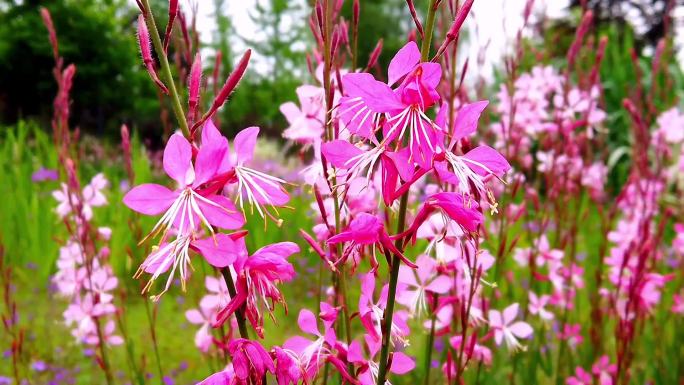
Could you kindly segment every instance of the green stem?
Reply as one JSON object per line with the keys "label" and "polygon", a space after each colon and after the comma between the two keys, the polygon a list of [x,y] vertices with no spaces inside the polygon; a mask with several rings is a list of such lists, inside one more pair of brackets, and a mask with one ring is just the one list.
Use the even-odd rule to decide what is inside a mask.
{"label": "green stem", "polygon": [[169,91],[169,95],[171,99],[173,110],[181,130],[186,138],[190,139],[190,132],[183,108],[181,103],[179,94],[177,90],[166,53],[163,48],[163,45],[157,29],[153,14],[148,0],[141,0],[144,10],[143,15],[145,19],[153,45],[159,59],[161,66],[161,74]]}
{"label": "green stem", "polygon": [[[382,344],[377,381],[377,385],[384,385],[387,375],[389,351],[391,343],[391,330],[393,319],[397,282],[401,260],[398,255],[393,255],[391,266],[387,305],[383,316],[382,327]],[[429,5],[425,35],[421,48],[421,61],[428,61],[433,30],[436,13],[436,0],[430,0]],[[397,225],[397,234],[404,232],[408,202],[408,191],[401,196]],[[395,246],[402,252],[404,247],[403,239],[396,239]]]}
{"label": "green stem", "polygon": [[[237,320],[240,334],[241,337],[245,339],[249,339],[249,337],[246,325],[245,312],[244,314],[245,309],[244,304],[235,311],[235,315]],[[231,298],[235,298],[236,294],[236,290],[234,282],[229,267],[220,269],[226,283],[229,294]]]}
{"label": "green stem", "polygon": [[155,354],[155,358],[159,374],[160,382],[164,378],[161,362],[156,336],[155,323],[152,316],[150,310],[149,303],[146,299],[144,302],[145,303],[146,313],[147,318],[150,331],[150,335],[152,339],[153,343],[153,349]]}
{"label": "green stem", "polygon": [[113,378],[111,373],[111,369],[109,364],[106,352],[106,348],[104,340],[104,337],[99,319],[96,318],[95,321],[98,337],[103,369],[106,379],[106,384],[111,385],[113,382]]}
{"label": "green stem", "polygon": [[425,28],[425,35],[421,45],[421,61],[425,62],[428,61],[430,51],[433,32],[434,24],[436,16],[436,0],[430,0],[429,4],[426,27]]}
{"label": "green stem", "polygon": [[[391,329],[393,321],[393,317],[398,276],[401,260],[398,255],[393,255],[391,267],[387,305],[383,316],[382,327],[382,344],[377,381],[377,385],[384,385],[387,375],[389,350],[391,343]],[[408,201],[408,191],[401,196],[397,227],[397,234],[402,233],[405,228],[405,223]],[[403,250],[403,240],[398,238],[395,244],[399,250]]]}

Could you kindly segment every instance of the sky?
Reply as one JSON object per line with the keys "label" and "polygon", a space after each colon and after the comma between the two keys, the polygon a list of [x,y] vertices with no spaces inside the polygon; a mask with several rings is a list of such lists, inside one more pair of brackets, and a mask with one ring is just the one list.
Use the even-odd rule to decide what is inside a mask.
{"label": "sky", "polygon": [[[500,63],[502,55],[509,52],[514,38],[522,23],[522,15],[526,0],[480,0],[475,1],[466,25],[470,32],[469,54],[471,63],[476,61],[481,52],[480,47],[487,46],[485,53],[485,66],[477,69],[484,78],[490,78],[492,74],[492,66]],[[228,0],[223,11],[230,15],[234,26],[240,35],[259,40],[259,32],[249,16],[249,12],[259,0]],[[210,42],[216,28],[214,16],[215,11],[213,1],[209,0],[181,0],[180,4],[185,9],[190,9],[191,4],[196,5],[198,12],[197,26],[200,33],[200,37],[203,42]],[[536,0],[533,15],[546,15],[552,18],[564,16],[569,0]],[[680,20],[677,30],[678,55],[680,63],[684,63],[684,29],[681,25],[681,21],[684,17],[684,7],[680,7],[675,12],[675,18]],[[264,72],[268,65],[268,59],[257,54],[252,56],[250,67],[258,72]],[[233,46],[233,51],[238,55],[247,48],[241,39],[231,39]],[[290,0],[304,4],[306,0]],[[301,22],[304,24],[306,15],[302,15]],[[295,19],[284,22],[300,22]],[[362,8],[361,18],[363,16],[363,2],[361,2]]]}

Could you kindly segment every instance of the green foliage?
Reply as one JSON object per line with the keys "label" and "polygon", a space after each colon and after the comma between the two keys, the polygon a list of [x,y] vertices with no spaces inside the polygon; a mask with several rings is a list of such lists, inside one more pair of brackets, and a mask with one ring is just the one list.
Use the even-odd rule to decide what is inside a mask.
{"label": "green foliage", "polygon": [[47,31],[42,22],[38,8],[44,5],[51,13],[59,40],[59,51],[66,64],[74,63],[77,68],[73,89],[72,122],[83,130],[100,133],[108,132],[115,133],[122,122],[133,119],[142,125],[156,118],[158,109],[154,90],[146,74],[141,68],[134,31],[135,10],[125,0],[106,0],[25,1],[19,2],[0,0],[0,121],[13,122],[22,117],[37,116],[44,122],[48,122],[56,87],[52,72],[54,65]]}

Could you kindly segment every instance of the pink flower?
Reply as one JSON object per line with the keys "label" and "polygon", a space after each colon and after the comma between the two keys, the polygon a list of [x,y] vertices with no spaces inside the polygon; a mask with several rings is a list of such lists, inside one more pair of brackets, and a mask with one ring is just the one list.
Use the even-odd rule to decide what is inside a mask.
{"label": "pink flower", "polygon": [[[198,229],[202,224],[213,234],[213,226],[225,229],[238,229],[244,224],[244,218],[228,198],[216,194],[216,183],[226,183],[225,174],[229,172],[227,141],[220,134],[213,124],[206,124],[202,132],[202,145],[198,152],[193,166],[192,146],[181,134],[173,134],[169,140],[164,151],[163,165],[167,175],[177,182],[179,188],[174,191],[158,184],[143,184],[135,187],[125,195],[123,201],[129,208],[146,215],[164,214],[153,228],[149,236],[153,236],[161,232],[163,241],[169,228],[174,227],[182,234],[187,234]],[[212,186],[207,191],[206,186]]]}
{"label": "pink flower", "polygon": [[463,194],[454,192],[440,192],[428,196],[409,229],[405,232],[395,237],[402,237],[410,235],[414,237],[417,230],[435,211],[439,210],[465,230],[471,232],[475,232],[484,219],[482,213],[478,211],[479,205],[473,200],[469,198],[464,198]]}
{"label": "pink flower", "polygon": [[139,267],[136,277],[145,272],[152,275],[143,292],[148,291],[159,276],[171,269],[162,292],[151,297],[156,301],[169,289],[177,270],[180,277],[183,290],[190,273],[189,269],[191,262],[190,250],[194,251],[202,255],[207,262],[213,266],[223,268],[233,263],[239,256],[239,250],[236,245],[236,239],[240,238],[246,234],[238,232],[230,235],[221,233],[215,234],[212,238],[200,239],[195,239],[193,234],[185,235],[179,235],[172,241],[168,243],[163,243],[153,251]]}
{"label": "pink flower", "polygon": [[[373,359],[380,350],[381,344],[370,336],[366,335],[364,339],[369,352],[369,358],[365,357],[361,344],[357,341],[353,341],[349,347],[347,354],[348,361],[360,367],[357,379],[361,385],[373,385],[377,383],[377,379],[379,366]],[[390,366],[388,369],[390,373],[402,375],[407,373],[415,368],[415,361],[403,353],[395,351],[392,355]],[[391,384],[388,379],[385,384]]]}
{"label": "pink flower", "polygon": [[296,361],[302,372],[300,377],[304,377],[307,381],[312,380],[316,377],[319,368],[328,358],[328,356],[333,355],[333,348],[338,344],[333,325],[337,315],[337,310],[325,302],[321,302],[322,319],[324,326],[323,332],[321,333],[318,326],[315,315],[307,309],[302,309],[299,314],[298,320],[298,324],[301,330],[306,333],[315,337],[314,341],[304,337],[296,336],[289,339],[283,345],[284,353],[292,353],[291,357]]}
{"label": "pink flower", "polygon": [[534,315],[539,315],[540,318],[547,321],[554,319],[554,314],[548,311],[544,307],[550,302],[550,296],[546,295],[537,296],[534,292],[529,292],[529,301],[528,308],[530,313]]}
{"label": "pink flower", "polygon": [[399,276],[398,281],[402,286],[397,295],[397,302],[408,307],[410,316],[420,315],[424,314],[428,309],[428,305],[427,301],[428,292],[433,295],[438,294],[444,294],[448,292],[452,286],[452,280],[448,277],[437,272],[437,262],[432,258],[426,255],[420,255],[416,261],[417,269],[412,269],[404,265],[400,266]]}
{"label": "pink flower", "polygon": [[[342,258],[335,263],[344,263],[349,254],[354,248],[372,245],[379,245],[384,249],[398,256],[408,265],[412,267],[417,265],[405,258],[401,252],[396,248],[386,231],[382,221],[377,217],[373,215],[365,213],[360,213],[351,221],[347,229],[332,237],[327,240],[327,244],[346,243],[350,243],[345,251]],[[372,268],[377,268],[377,260],[373,254],[371,261]]]}
{"label": "pink flower", "polygon": [[566,385],[593,385],[592,375],[586,371],[578,366],[575,371],[575,376],[568,377],[566,380]]}
{"label": "pink flower", "polygon": [[259,127],[249,127],[239,132],[236,136],[233,142],[235,153],[233,160],[235,175],[238,181],[238,202],[244,211],[244,198],[248,201],[251,207],[255,207],[262,218],[268,216],[275,221],[280,223],[268,210],[266,206],[271,206],[274,210],[276,206],[283,206],[289,202],[289,195],[281,185],[287,182],[283,180],[245,166],[253,159],[257,138],[259,131]]}
{"label": "pink flower", "polygon": [[617,371],[617,364],[610,364],[610,358],[606,355],[602,355],[598,360],[592,367],[592,373],[599,378],[598,385],[613,385],[613,376]]}
{"label": "pink flower", "polygon": [[[374,298],[375,286],[375,277],[373,271],[360,276],[361,286],[361,293],[359,299],[359,314],[360,320],[366,331],[369,336],[379,341],[382,334],[382,322],[384,315],[384,311],[387,305],[387,295],[388,285],[384,285],[376,302]],[[391,328],[391,340],[392,344],[407,345],[406,337],[410,334],[410,330],[407,324],[408,314],[404,311],[397,311],[393,316]]]}
{"label": "pink flower", "polygon": [[194,341],[196,346],[201,352],[206,353],[208,352],[213,343],[213,337],[210,330],[210,326],[213,320],[214,312],[210,309],[200,306],[200,309],[191,309],[185,312],[186,319],[192,324],[196,325],[200,325],[200,327],[196,333]]}
{"label": "pink flower", "polygon": [[215,326],[223,324],[228,318],[232,314],[244,304],[246,311],[246,316],[259,336],[263,338],[263,317],[262,306],[270,314],[274,309],[274,304],[279,303],[284,304],[284,299],[277,286],[278,283],[291,281],[295,274],[294,267],[286,260],[289,256],[299,252],[299,247],[291,242],[282,242],[263,247],[248,257],[243,241],[235,244],[237,259],[232,267],[237,271],[236,296],[218,313]]}
{"label": "pink flower", "polygon": [[518,315],[519,305],[514,303],[503,310],[503,313],[496,310],[490,310],[488,315],[490,328],[494,331],[494,338],[497,345],[500,345],[505,340],[507,346],[515,351],[524,347],[518,342],[517,338],[527,338],[531,336],[533,331],[530,325],[522,321],[513,322]]}
{"label": "pink flower", "polygon": [[289,123],[289,127],[283,132],[283,137],[293,141],[305,144],[312,144],[320,141],[325,123],[325,96],[323,88],[308,85],[304,85],[297,88],[296,92],[299,100],[299,108],[294,102],[288,102],[281,105],[280,110]]}
{"label": "pink flower", "polygon": [[240,338],[231,341],[228,345],[227,349],[231,355],[235,379],[238,384],[262,384],[262,380],[266,373],[275,373],[275,366],[271,357],[268,353],[258,342]]}
{"label": "pink flower", "polygon": [[[367,138],[371,138],[382,114],[387,117],[386,122],[383,128],[384,141],[393,141],[398,138],[402,138],[408,132],[410,153],[409,159],[428,168],[434,153],[443,148],[444,132],[425,113],[426,109],[433,105],[439,98],[436,88],[441,79],[441,66],[436,63],[420,63],[420,55],[416,42],[408,42],[391,61],[388,71],[389,85],[374,79],[372,75],[365,73],[351,73],[344,76],[342,82],[346,95],[341,99],[339,116],[352,133]],[[403,78],[402,82],[395,90],[389,87]]]}
{"label": "pink flower", "polygon": [[573,325],[569,324],[565,324],[562,331],[559,336],[562,339],[567,340],[570,347],[574,348],[583,343],[583,337],[581,333],[581,324],[575,324]]}

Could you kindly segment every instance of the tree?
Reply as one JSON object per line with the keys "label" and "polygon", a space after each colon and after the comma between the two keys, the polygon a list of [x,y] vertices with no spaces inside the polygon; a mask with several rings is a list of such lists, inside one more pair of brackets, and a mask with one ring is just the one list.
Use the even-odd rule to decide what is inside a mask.
{"label": "tree", "polygon": [[0,120],[9,123],[25,117],[36,117],[47,122],[56,88],[52,73],[54,64],[46,30],[41,21],[39,7],[44,6],[50,10],[59,37],[59,50],[66,63],[74,63],[77,67],[73,90],[73,125],[87,131],[103,133],[108,130],[114,134],[122,122],[132,120],[143,123],[156,119],[157,100],[154,89],[141,68],[133,26],[136,11],[124,0],[78,0],[47,1],[29,0],[18,2],[11,0],[0,0]]}

